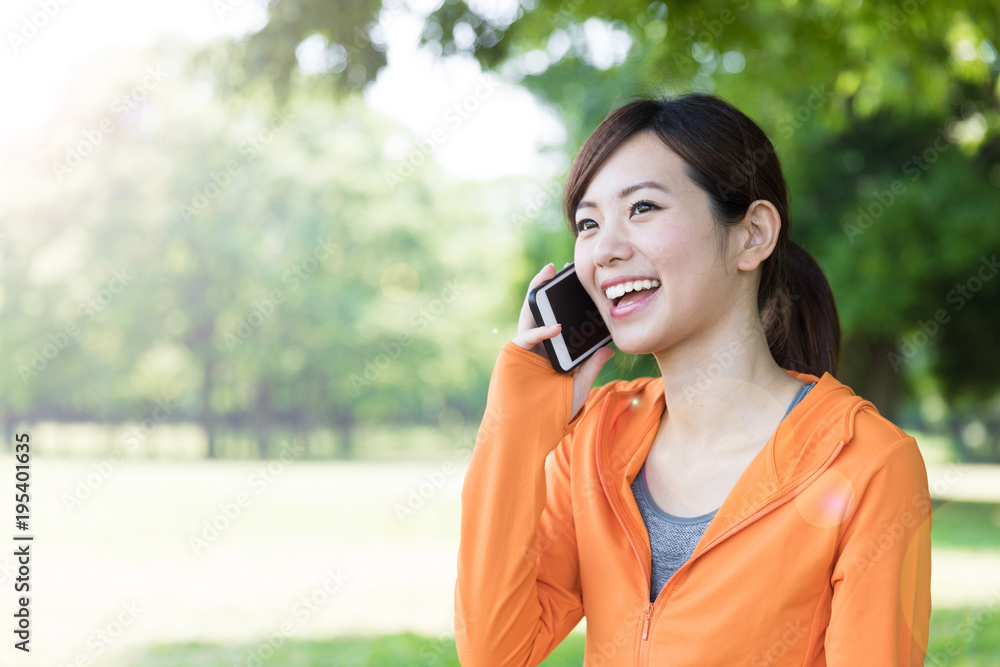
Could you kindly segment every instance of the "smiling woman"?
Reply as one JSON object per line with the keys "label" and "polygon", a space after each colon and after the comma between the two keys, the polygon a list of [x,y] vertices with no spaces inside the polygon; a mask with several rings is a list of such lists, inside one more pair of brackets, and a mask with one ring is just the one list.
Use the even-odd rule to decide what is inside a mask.
{"label": "smiling woman", "polygon": [[[539,342],[558,334],[558,327],[538,327],[525,304],[516,337],[503,346],[491,381],[484,418],[464,483],[456,603],[456,643],[463,665],[538,665],[585,615],[587,665],[923,665],[930,612],[930,504],[925,466],[915,441],[835,377],[841,334],[832,292],[816,260],[789,239],[788,197],[780,163],[767,136],[745,114],[714,96],[692,95],[673,99],[639,99],[612,112],[585,142],[571,166],[563,204],[575,239],[575,268],[622,352],[654,355],[661,375],[591,387],[612,351],[602,348],[568,376],[554,371]],[[554,275],[551,263],[534,276],[529,289]]]}

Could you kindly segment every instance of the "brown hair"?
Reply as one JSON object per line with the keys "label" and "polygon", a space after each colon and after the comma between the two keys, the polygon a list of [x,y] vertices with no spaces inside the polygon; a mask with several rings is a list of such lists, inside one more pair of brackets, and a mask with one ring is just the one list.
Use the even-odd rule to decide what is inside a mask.
{"label": "brown hair", "polygon": [[712,95],[692,94],[678,97],[641,98],[612,111],[583,144],[571,166],[566,182],[564,209],[570,229],[576,237],[575,222],[576,207],[597,170],[620,143],[637,132],[650,131],[686,162],[688,176],[708,195],[713,215],[720,227],[720,251],[725,252],[729,229],[743,220],[752,201],[767,200],[776,207],[782,224],[773,253],[762,263],[757,305],[771,354],[780,367],[820,376],[825,372],[836,375],[841,339],[840,326],[833,295],[824,273],[812,255],[789,238],[788,194],[779,159],[770,141],[758,125],[732,105]]}

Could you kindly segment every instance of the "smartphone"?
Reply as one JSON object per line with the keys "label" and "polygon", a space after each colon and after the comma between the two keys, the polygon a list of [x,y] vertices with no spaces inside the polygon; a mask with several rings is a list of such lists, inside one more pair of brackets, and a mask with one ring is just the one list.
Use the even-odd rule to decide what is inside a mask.
{"label": "smartphone", "polygon": [[611,342],[612,337],[596,305],[578,279],[573,263],[556,272],[554,278],[532,289],[528,296],[529,307],[538,326],[561,324],[562,328],[559,335],[542,341],[554,369],[562,373],[568,373],[599,349]]}

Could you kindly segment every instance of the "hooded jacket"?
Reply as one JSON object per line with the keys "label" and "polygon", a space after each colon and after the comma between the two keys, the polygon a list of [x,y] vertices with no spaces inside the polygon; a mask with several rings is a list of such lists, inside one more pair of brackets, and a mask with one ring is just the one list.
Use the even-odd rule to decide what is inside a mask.
{"label": "hooded jacket", "polygon": [[924,665],[930,610],[930,501],[925,466],[914,439],[880,415],[875,407],[826,372],[820,377],[785,369],[795,379],[818,383],[785,418],[733,487],[690,557],[650,603],[651,554],[648,535],[630,488],[648,453],[665,407],[661,378],[615,381],[593,389],[579,414],[571,416],[573,376],[556,373],[547,360],[509,341],[502,348],[490,381],[486,408],[464,482],[455,602],[455,636],[460,662],[467,667],[539,664],[586,615],[585,665],[594,667],[664,665],[676,667],[796,665],[810,667]]}

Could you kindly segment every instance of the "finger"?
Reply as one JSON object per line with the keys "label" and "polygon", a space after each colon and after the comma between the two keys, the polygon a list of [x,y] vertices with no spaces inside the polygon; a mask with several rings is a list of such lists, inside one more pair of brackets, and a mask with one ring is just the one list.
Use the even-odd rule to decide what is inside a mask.
{"label": "finger", "polygon": [[555,268],[553,264],[549,263],[544,266],[532,279],[529,284],[529,288],[532,288],[549,279],[555,274]]}
{"label": "finger", "polygon": [[549,339],[557,335],[561,330],[561,324],[539,327],[524,331],[512,340],[514,343],[525,349],[531,349],[545,339]]}

